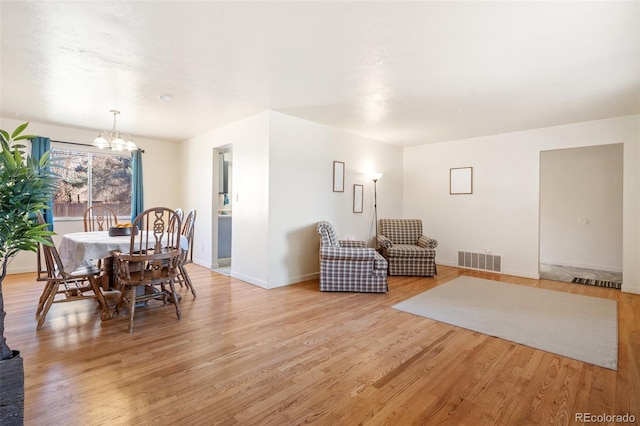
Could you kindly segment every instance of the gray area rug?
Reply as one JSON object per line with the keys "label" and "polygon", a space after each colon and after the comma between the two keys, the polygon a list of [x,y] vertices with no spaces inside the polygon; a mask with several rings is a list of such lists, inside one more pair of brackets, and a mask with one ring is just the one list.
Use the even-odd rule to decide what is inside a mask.
{"label": "gray area rug", "polygon": [[617,370],[618,331],[617,326],[617,302],[609,299],[603,299],[465,276],[461,276],[451,281],[392,306],[396,309],[485,334],[614,370]]}

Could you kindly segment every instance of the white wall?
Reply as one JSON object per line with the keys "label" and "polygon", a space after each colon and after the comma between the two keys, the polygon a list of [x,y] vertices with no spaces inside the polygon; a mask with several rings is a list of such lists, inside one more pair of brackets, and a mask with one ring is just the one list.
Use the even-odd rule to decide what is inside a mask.
{"label": "white wall", "polygon": [[[385,173],[378,183],[378,217],[402,217],[402,148],[375,141],[329,127],[272,111],[271,116],[269,155],[269,245],[267,252],[269,259],[269,273],[267,287],[274,287],[316,278],[319,270],[318,252],[319,248],[319,236],[316,231],[317,222],[324,220],[331,222],[335,228],[339,238],[367,241],[373,246],[373,184],[368,175],[374,171]],[[345,179],[344,192],[333,192],[333,161],[345,162]],[[353,184],[364,184],[364,213],[353,213]]]}
{"label": "white wall", "polygon": [[[132,135],[134,141],[140,148],[145,150],[143,157],[144,203],[145,208],[156,206],[178,207],[180,189],[182,185],[178,159],[180,158],[181,152],[179,144],[162,141],[138,138]],[[87,144],[91,144],[95,138],[98,130],[93,131],[57,126],[34,122],[31,122],[24,133],[48,137],[54,140]],[[8,273],[18,273],[36,271],[36,261],[35,254],[24,252],[15,257],[9,266]],[[83,222],[76,220],[61,220],[57,222],[54,217],[54,229],[58,236],[54,236],[54,241],[58,243],[62,235],[66,233],[83,231]],[[24,122],[19,120],[0,118],[0,128],[11,131]]]}
{"label": "white wall", "polygon": [[[213,160],[212,155],[214,132],[208,133],[188,140],[182,143],[182,151],[181,162],[179,166],[182,173],[182,189],[179,204],[182,209],[187,212],[194,208],[197,213],[194,230],[194,236],[193,259],[194,263],[207,267],[211,266],[211,230],[212,215],[211,210],[213,201],[212,196],[213,186]],[[217,192],[217,177],[216,179],[216,194]]]}
{"label": "white wall", "polygon": [[220,132],[226,140],[233,141],[232,235],[231,260],[231,276],[238,278],[251,283],[264,286],[268,281],[270,267],[267,254],[270,230],[268,221],[269,213],[269,135],[270,117],[268,112],[255,116],[250,126],[228,127]]}
{"label": "white wall", "polygon": [[541,152],[540,201],[540,262],[546,264],[561,265],[618,272],[622,272],[623,222],[623,144],[611,144],[588,147],[554,150]]}
{"label": "white wall", "polygon": [[[488,250],[503,257],[503,267],[506,274],[537,278],[539,261],[539,219],[540,151],[547,150],[618,143],[624,143],[623,236],[623,291],[640,293],[640,236],[639,179],[638,175],[640,115],[559,126],[406,148],[404,155],[404,217],[422,217],[426,234],[438,239],[437,262],[455,266],[457,250],[480,251]],[[474,182],[473,195],[449,195],[449,168],[473,166]]]}
{"label": "white wall", "polygon": [[218,175],[214,173],[214,164],[218,164],[213,149],[232,144],[233,148],[232,228],[233,241],[232,246],[233,275],[241,279],[259,284],[267,282],[268,268],[265,253],[267,249],[268,207],[268,160],[269,112],[264,112],[183,142],[183,150],[182,169],[184,173],[184,184],[181,203],[186,210],[193,208],[197,210],[194,241],[194,262],[210,268],[217,259],[217,213]]}
{"label": "white wall", "polygon": [[[319,271],[318,258],[319,237],[314,230],[318,221],[327,220],[332,222],[341,238],[368,239],[372,221],[372,183],[365,174],[376,170],[386,174],[379,183],[379,216],[399,217],[401,213],[402,149],[280,113],[267,111],[185,142],[183,162],[185,173],[182,206],[198,209],[195,237],[194,262],[208,267],[214,262],[213,242],[217,240],[214,221],[217,202],[212,195],[216,179],[213,173],[213,148],[233,144],[232,276],[266,288],[281,286],[317,277]],[[345,193],[333,193],[332,188],[332,166],[334,160],[346,162]],[[352,190],[354,182],[365,184],[365,211],[361,214],[352,214]]]}

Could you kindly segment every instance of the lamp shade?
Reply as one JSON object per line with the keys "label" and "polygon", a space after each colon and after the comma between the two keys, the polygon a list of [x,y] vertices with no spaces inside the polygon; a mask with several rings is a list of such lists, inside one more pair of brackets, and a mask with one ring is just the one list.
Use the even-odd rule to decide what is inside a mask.
{"label": "lamp shade", "polygon": [[383,175],[383,173],[372,173],[370,176],[370,178],[374,181],[376,181],[380,179]]}
{"label": "lamp shade", "polygon": [[94,140],[93,145],[101,149],[108,148],[112,149],[114,151],[121,151],[125,150],[132,151],[138,149],[134,142],[132,142],[130,136],[126,134],[120,134],[116,129],[116,116],[121,113],[116,110],[109,111],[114,115],[113,122],[113,127],[111,132],[101,131],[96,139]]}
{"label": "lamp shade", "polygon": [[99,148],[101,148],[101,149],[109,147],[109,143],[106,139],[101,133],[94,141],[93,144]]}

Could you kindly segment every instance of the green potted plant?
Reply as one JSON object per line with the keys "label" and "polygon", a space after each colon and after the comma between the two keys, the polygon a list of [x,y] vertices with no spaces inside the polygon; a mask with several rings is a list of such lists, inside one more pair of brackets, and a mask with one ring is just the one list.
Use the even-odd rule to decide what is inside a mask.
{"label": "green potted plant", "polygon": [[0,130],[0,278],[0,424],[21,424],[23,420],[24,404],[24,376],[22,360],[19,351],[11,350],[7,343],[4,335],[5,325],[4,320],[6,315],[2,287],[9,261],[22,251],[37,251],[38,243],[49,244],[43,237],[54,234],[44,225],[38,225],[35,216],[37,211],[47,208],[46,204],[52,193],[57,179],[49,168],[49,152],[45,153],[41,158],[37,159],[25,154],[23,145],[14,142],[35,137],[21,134],[29,123],[23,123],[10,134],[4,130]]}

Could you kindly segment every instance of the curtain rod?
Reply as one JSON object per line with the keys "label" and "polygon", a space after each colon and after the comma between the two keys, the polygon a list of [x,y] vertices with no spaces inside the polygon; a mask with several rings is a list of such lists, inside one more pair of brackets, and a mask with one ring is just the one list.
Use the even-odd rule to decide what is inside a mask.
{"label": "curtain rod", "polygon": [[[51,139],[51,142],[63,144],[77,145],[79,146],[94,147],[94,148],[96,147],[90,144],[86,144],[73,142],[62,141],[56,140]],[[139,148],[137,149],[143,153],[145,153],[145,150]]]}

